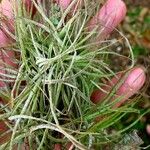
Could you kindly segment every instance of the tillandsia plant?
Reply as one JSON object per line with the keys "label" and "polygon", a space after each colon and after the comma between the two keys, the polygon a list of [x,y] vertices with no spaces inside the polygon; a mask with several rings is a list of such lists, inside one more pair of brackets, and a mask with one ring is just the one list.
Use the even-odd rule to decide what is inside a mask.
{"label": "tillandsia plant", "polygon": [[[5,149],[13,149],[42,150],[79,149],[83,150],[90,149],[112,149],[116,149],[116,143],[122,146],[122,142],[118,142],[121,138],[126,137],[126,133],[141,117],[147,113],[147,111],[140,111],[134,107],[137,101],[130,98],[144,85],[145,79],[144,67],[134,67],[134,57],[129,43],[125,36],[115,28],[123,19],[126,13],[126,7],[122,0],[109,0],[101,7],[104,1],[76,0],[58,0],[54,1],[48,0],[11,0],[2,0],[0,5],[1,13],[1,27],[0,34],[1,58],[0,71],[1,79],[0,83],[1,89],[0,93],[1,100],[0,113],[0,150]],[[109,55],[115,55],[118,57],[125,57],[130,60],[130,65],[127,69],[116,72],[110,69],[111,61]],[[128,45],[130,52],[129,56],[122,56],[111,50],[111,47],[121,40]],[[124,128],[119,126],[121,118],[134,112],[138,117],[128,126]],[[121,35],[115,41],[108,37],[113,30]],[[130,99],[127,103],[123,103]]]}

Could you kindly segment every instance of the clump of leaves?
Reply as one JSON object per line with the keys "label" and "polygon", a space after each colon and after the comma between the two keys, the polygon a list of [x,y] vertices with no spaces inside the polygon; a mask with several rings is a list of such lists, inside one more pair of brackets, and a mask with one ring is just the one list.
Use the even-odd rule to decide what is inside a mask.
{"label": "clump of leaves", "polygon": [[[0,115],[1,120],[5,120],[9,128],[6,134],[11,133],[10,139],[0,145],[0,149],[12,149],[15,144],[19,149],[25,142],[28,149],[53,149],[55,144],[62,143],[64,147],[70,141],[77,149],[98,149],[102,148],[109,143],[116,141],[120,138],[122,134],[135,124],[146,112],[141,112],[133,107],[134,103],[129,105],[125,105],[119,108],[113,109],[113,106],[120,100],[118,99],[112,102],[110,101],[114,94],[115,87],[110,94],[105,98],[104,103],[96,105],[91,102],[90,98],[91,92],[97,87],[101,87],[97,84],[100,79],[104,78],[108,79],[116,74],[113,71],[109,69],[108,61],[108,55],[117,54],[111,51],[111,45],[116,43],[110,40],[106,41],[96,41],[96,27],[90,33],[87,28],[87,24],[92,15],[97,11],[98,6],[91,9],[91,5],[90,1],[84,1],[84,8],[78,8],[74,14],[70,13],[71,5],[64,12],[55,4],[51,2],[47,2],[46,5],[33,1],[37,11],[36,17],[35,15],[33,20],[26,12],[20,1],[18,3],[18,8],[16,12],[16,37],[17,43],[14,49],[20,53],[19,70],[17,71],[10,69],[11,75],[8,77],[15,80],[11,94],[5,95],[7,94],[2,93],[3,99],[9,99],[10,105],[2,105],[1,109],[4,113]],[[139,118],[133,122],[130,126],[114,132],[109,131],[110,127],[116,126],[119,120],[128,113],[135,113],[139,114]],[[96,117],[101,117],[102,121],[96,122],[95,120]],[[133,57],[132,50],[131,52],[131,60]]]}

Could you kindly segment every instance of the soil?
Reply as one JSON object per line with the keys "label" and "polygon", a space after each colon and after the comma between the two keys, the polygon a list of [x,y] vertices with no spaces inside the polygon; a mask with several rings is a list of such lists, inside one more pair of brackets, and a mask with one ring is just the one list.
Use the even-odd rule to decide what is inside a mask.
{"label": "soil", "polygon": [[[125,3],[127,4],[128,14],[120,28],[125,34],[129,40],[130,43],[133,49],[136,47],[139,49],[135,49],[135,56],[136,54],[135,61],[136,61],[135,65],[141,65],[145,67],[146,68],[147,80],[144,87],[143,88],[140,92],[140,93],[143,97],[143,98],[140,104],[139,102],[139,107],[146,110],[149,109],[150,109],[150,0],[126,0]],[[150,113],[146,115],[140,120],[139,126],[137,126],[138,131],[139,129],[139,134],[143,140],[145,144],[141,146],[145,146],[150,145],[150,133],[149,135],[146,131],[146,126],[150,124]],[[125,60],[117,60],[121,63],[118,64],[124,63],[123,62],[127,64],[128,62]],[[122,53],[128,53],[128,49],[124,48]],[[133,14],[132,15],[130,18],[129,14]],[[141,11],[139,12],[138,13],[138,8]],[[147,19],[149,19],[148,21],[144,21]],[[135,21],[134,19],[135,17]]]}
{"label": "soil", "polygon": [[132,7],[139,6],[146,7],[150,8],[150,0],[126,0],[125,3],[132,6]]}

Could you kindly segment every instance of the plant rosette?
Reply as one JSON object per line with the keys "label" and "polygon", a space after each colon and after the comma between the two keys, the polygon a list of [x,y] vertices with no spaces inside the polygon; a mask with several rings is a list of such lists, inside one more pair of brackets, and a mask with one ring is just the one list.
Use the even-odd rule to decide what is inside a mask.
{"label": "plant rosette", "polygon": [[[2,0],[0,5],[1,15],[5,18],[0,32],[2,64],[0,64],[1,68],[1,79],[0,84],[2,89],[0,93],[1,99],[0,131],[1,133],[0,149],[44,149],[56,149],[56,150],[68,148],[69,149],[76,147],[78,149],[97,149],[104,148],[118,141],[147,111],[142,112],[133,107],[137,101],[132,101],[130,97],[137,93],[144,84],[146,79],[144,67],[134,67],[134,56],[130,44],[124,35],[116,29],[117,25],[122,21],[126,13],[126,6],[122,0],[108,0],[101,8],[101,4],[98,0],[94,3],[89,0],[84,1],[78,0],[59,0],[53,1],[45,0],[31,0],[17,1]],[[120,70],[120,72],[115,72],[110,69],[110,64],[109,55],[115,55],[119,57],[126,57],[131,61],[131,65],[125,70]],[[121,56],[111,50],[111,46],[120,41],[121,39],[129,46],[130,52],[130,56]],[[131,125],[121,129],[120,120],[125,116],[134,113],[139,117],[133,121]],[[113,30],[120,34],[120,38],[114,42],[109,37]]]}

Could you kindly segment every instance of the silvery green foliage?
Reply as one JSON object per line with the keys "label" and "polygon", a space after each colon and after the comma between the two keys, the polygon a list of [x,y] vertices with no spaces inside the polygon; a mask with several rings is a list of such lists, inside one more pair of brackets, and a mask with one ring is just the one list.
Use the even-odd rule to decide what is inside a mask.
{"label": "silvery green foliage", "polygon": [[139,137],[136,130],[132,131],[131,133],[127,134],[125,134],[123,138],[119,143],[120,144],[116,144],[114,148],[114,150],[140,150],[140,145],[143,144],[143,140]]}

